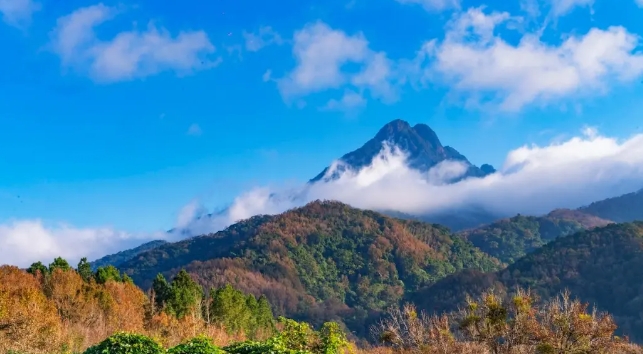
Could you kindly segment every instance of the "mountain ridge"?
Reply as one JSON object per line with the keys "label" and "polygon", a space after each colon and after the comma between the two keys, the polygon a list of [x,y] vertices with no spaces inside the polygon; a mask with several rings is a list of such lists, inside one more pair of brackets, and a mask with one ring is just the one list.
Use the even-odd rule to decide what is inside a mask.
{"label": "mountain ridge", "polygon": [[468,268],[487,270],[499,269],[500,262],[477,249],[465,239],[454,235],[445,227],[421,222],[392,218],[373,211],[357,209],[336,201],[315,201],[278,215],[257,216],[233,225],[226,230],[165,245],[143,252],[118,267],[144,289],[148,288],[158,272],[170,277],[185,268],[204,288],[217,287],[228,282],[249,293],[266,295],[278,313],[317,322],[330,319],[343,321],[352,330],[367,334],[364,323],[400,299],[404,294],[436,281],[449,274]]}

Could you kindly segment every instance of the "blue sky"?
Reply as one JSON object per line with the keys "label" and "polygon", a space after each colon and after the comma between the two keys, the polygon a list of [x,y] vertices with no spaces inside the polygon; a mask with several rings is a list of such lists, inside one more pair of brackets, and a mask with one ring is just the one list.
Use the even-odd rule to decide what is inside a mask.
{"label": "blue sky", "polygon": [[[173,227],[180,209],[196,198],[210,208],[224,205],[244,191],[257,185],[292,184],[310,179],[333,160],[371,138],[384,123],[397,118],[431,125],[445,144],[453,146],[476,164],[502,165],[509,151],[530,143],[544,144],[575,135],[585,126],[595,126],[603,135],[623,139],[640,132],[643,90],[639,35],[643,35],[643,9],[633,0],[472,1],[426,0],[354,0],[261,2],[247,0],[102,2],[74,1],[0,0],[0,45],[5,55],[0,56],[0,222],[41,219],[48,223],[64,222],[79,228],[108,227],[129,232],[149,232]],[[491,28],[477,23],[473,34],[459,33],[457,25],[469,21],[474,24],[479,13],[494,24]],[[471,44],[480,57],[453,58],[459,48]],[[585,47],[569,42],[569,37],[588,40]],[[484,62],[486,51],[499,54],[495,61]],[[535,61],[515,67],[506,63]],[[508,47],[522,50],[501,52]]]}

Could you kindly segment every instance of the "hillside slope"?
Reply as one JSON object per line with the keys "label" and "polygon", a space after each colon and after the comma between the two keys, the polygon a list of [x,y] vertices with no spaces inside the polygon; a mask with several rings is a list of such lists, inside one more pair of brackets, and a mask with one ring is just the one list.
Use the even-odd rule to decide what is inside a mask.
{"label": "hillside slope", "polygon": [[498,269],[498,261],[482,252],[462,238],[453,236],[446,227],[419,222],[391,218],[375,212],[356,209],[338,202],[317,202],[274,216],[255,217],[236,224],[221,232],[164,245],[141,254],[120,267],[144,288],[149,287],[151,281],[159,271],[169,276],[184,267],[205,287],[220,286],[229,282],[243,291],[255,294],[266,294],[278,313],[308,320],[316,324],[330,319],[342,320],[353,330],[365,334],[365,321],[399,300],[407,293],[428,285],[460,269],[471,268],[488,271]]}
{"label": "hillside slope", "polygon": [[482,227],[464,231],[458,234],[466,238],[483,251],[505,263],[512,263],[518,259],[551,241],[561,236],[569,235],[582,230],[608,225],[611,221],[573,210],[559,209],[541,217],[517,215],[511,218],[503,219]]}
{"label": "hillside slope", "polygon": [[102,257],[94,261],[90,262],[92,269],[95,270],[100,267],[104,267],[109,265],[118,266],[123,263],[146,251],[153,249],[162,245],[166,244],[168,242],[161,240],[154,240],[156,241],[151,241],[134,248],[126,250],[113,254]]}
{"label": "hillside slope", "polygon": [[592,203],[587,206],[579,208],[578,210],[584,213],[619,222],[643,221],[643,189],[636,192],[626,194],[616,197],[610,198]]}
{"label": "hillside slope", "polygon": [[636,223],[614,224],[559,238],[517,261],[505,269],[496,272],[486,273],[474,270],[459,272],[413,294],[408,298],[431,312],[454,309],[465,300],[466,294],[476,295],[492,286],[502,294],[517,287],[530,288],[543,298],[548,298],[567,288],[584,301],[597,305],[600,310],[607,311],[614,315],[623,332],[639,342],[643,341],[643,263],[643,222]]}

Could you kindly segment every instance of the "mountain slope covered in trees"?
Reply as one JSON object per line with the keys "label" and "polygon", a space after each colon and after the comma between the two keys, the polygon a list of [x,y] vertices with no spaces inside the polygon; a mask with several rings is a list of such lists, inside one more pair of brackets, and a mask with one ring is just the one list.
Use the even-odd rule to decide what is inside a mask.
{"label": "mountain slope covered in trees", "polygon": [[160,240],[154,240],[146,243],[132,249],[125,250],[120,252],[102,257],[94,261],[90,262],[92,269],[96,269],[100,267],[105,267],[110,265],[114,266],[118,266],[123,263],[133,258],[137,255],[141,253],[152,249],[158,247],[167,243],[166,241]]}
{"label": "mountain slope covered in trees", "polygon": [[311,321],[314,325],[329,320],[338,320],[364,335],[366,319],[375,317],[389,306],[396,303],[406,294],[423,287],[459,270],[471,268],[486,271],[498,269],[500,262],[480,251],[463,238],[452,235],[446,227],[419,222],[391,218],[375,212],[356,209],[338,202],[318,202],[275,216],[259,216],[236,224],[220,232],[165,245],[143,253],[119,267],[144,288],[149,288],[151,280],[160,272],[170,277],[183,267],[200,283],[206,287],[218,287],[230,283],[244,292],[266,295],[277,313]]}
{"label": "mountain slope covered in trees", "polygon": [[511,218],[503,219],[481,227],[461,232],[460,235],[466,238],[483,251],[505,263],[511,263],[551,241],[561,236],[569,235],[582,230],[608,225],[611,221],[574,210],[559,209],[541,217],[517,215]]}
{"label": "mountain slope covered in trees", "polygon": [[518,287],[529,288],[543,298],[548,298],[563,290],[567,289],[584,301],[612,314],[623,331],[633,339],[643,341],[643,247],[643,222],[614,224],[558,238],[500,271],[486,273],[475,270],[466,270],[450,276],[428,287],[421,290],[409,297],[421,307],[432,312],[452,309],[463,302],[467,293],[474,296],[491,287],[502,293],[506,293]]}

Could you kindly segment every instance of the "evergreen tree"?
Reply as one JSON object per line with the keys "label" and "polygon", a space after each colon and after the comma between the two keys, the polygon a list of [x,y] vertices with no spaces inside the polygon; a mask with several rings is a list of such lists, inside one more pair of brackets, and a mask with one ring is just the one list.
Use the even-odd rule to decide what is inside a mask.
{"label": "evergreen tree", "polygon": [[229,284],[214,292],[211,315],[215,321],[221,323],[230,333],[248,332],[249,328],[249,319],[252,315],[248,307],[246,296],[241,292],[235,289]]}
{"label": "evergreen tree", "polygon": [[53,272],[56,269],[60,269],[64,271],[68,271],[72,269],[72,268],[66,260],[60,257],[54,258],[54,262],[49,265],[49,272]]}
{"label": "evergreen tree", "polygon": [[203,290],[189,275],[185,270],[181,270],[174,278],[170,287],[170,297],[167,304],[171,309],[172,313],[178,318],[181,318],[189,314],[194,313],[201,314],[200,308],[203,297]]}
{"label": "evergreen tree", "polygon": [[210,309],[210,313],[212,320],[224,326],[229,333],[238,333],[242,332],[251,337],[255,337],[258,333],[271,334],[274,332],[274,320],[270,304],[265,296],[261,296],[258,301],[253,295],[247,295],[228,284],[227,285],[212,292],[212,303]]}
{"label": "evergreen tree", "polygon": [[27,272],[33,275],[35,275],[39,272],[44,276],[48,274],[49,272],[48,268],[41,262],[39,261],[34,263],[27,269]]}
{"label": "evergreen tree", "polygon": [[120,273],[118,269],[111,265],[105,267],[99,267],[96,272],[95,277],[96,281],[100,284],[104,284],[109,281],[113,281],[120,282],[122,281]]}
{"label": "evergreen tree", "polygon": [[77,267],[77,271],[84,281],[88,282],[92,278],[93,274],[91,267],[86,257],[83,257],[79,262]]}
{"label": "evergreen tree", "polygon": [[257,308],[255,314],[257,326],[259,330],[267,331],[269,333],[273,333],[275,329],[274,316],[271,306],[268,300],[265,295],[261,295],[257,303]]}
{"label": "evergreen tree", "polygon": [[171,287],[163,275],[160,273],[158,273],[152,284],[152,289],[154,293],[154,301],[157,307],[157,308],[161,309],[167,306],[171,293]]}

